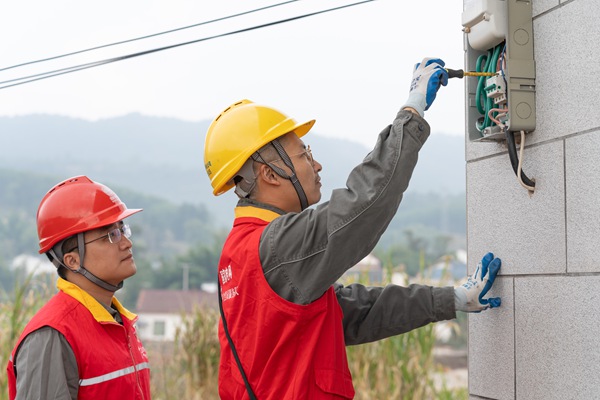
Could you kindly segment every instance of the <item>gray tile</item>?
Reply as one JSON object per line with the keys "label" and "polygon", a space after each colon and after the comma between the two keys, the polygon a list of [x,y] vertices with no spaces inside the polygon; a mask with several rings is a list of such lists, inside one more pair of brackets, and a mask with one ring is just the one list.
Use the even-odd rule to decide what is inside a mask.
{"label": "gray tile", "polygon": [[[467,161],[469,161],[481,158],[487,156],[500,153],[508,151],[505,142],[473,142],[466,138],[466,145],[465,156]],[[534,133],[529,133],[530,135]]]}
{"label": "gray tile", "polygon": [[566,4],[534,20],[537,104],[537,128],[540,132],[532,141],[541,141],[591,129],[599,126],[598,119],[589,117],[597,114],[600,86],[591,78],[600,75],[597,51],[600,40],[600,26],[597,0],[577,0]]}
{"label": "gray tile", "polygon": [[[597,49],[600,42],[600,26],[597,22],[598,18],[597,6],[597,0],[576,0],[568,3],[534,19],[534,57],[536,65],[536,130],[528,134],[528,143],[536,143],[599,127],[598,119],[589,117],[596,113],[600,96],[600,85],[592,84],[591,77],[600,76],[600,65],[597,61]],[[503,144],[472,142],[466,141],[466,157],[468,161],[506,151]],[[540,13],[558,5],[557,0],[536,1],[533,2],[534,12]]]}
{"label": "gray tile", "polygon": [[600,363],[600,318],[597,317],[600,311],[600,276],[563,276],[559,277],[515,277],[515,335],[516,357],[516,398],[530,400],[599,399],[600,378],[598,367]]}
{"label": "gray tile", "polygon": [[598,258],[598,252],[600,245],[600,131],[593,132],[569,138],[565,142],[567,221],[567,272],[600,272],[600,265]]}
{"label": "gray tile", "polygon": [[559,5],[559,0],[533,0],[532,7],[533,16],[534,18],[538,15],[549,10],[550,9]]}
{"label": "gray tile", "polygon": [[564,195],[563,141],[557,141],[532,147],[525,146],[523,168],[528,177],[536,180],[536,191],[532,196],[520,185],[512,168],[507,153],[485,159],[467,163],[467,212],[468,270],[472,273],[481,257],[489,250],[504,261],[500,274],[565,273],[566,267]]}
{"label": "gray tile", "polygon": [[469,314],[469,391],[471,395],[500,400],[505,399],[514,399],[514,383],[515,379],[514,364],[514,321],[513,298],[513,277],[502,277],[496,279],[490,294],[495,297],[499,295],[502,299],[501,307],[488,310],[478,314]]}

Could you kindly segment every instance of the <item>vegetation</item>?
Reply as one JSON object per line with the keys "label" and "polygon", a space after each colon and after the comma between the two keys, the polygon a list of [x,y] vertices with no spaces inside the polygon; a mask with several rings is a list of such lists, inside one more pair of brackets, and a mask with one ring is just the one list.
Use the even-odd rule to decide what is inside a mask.
{"label": "vegetation", "polygon": [[0,400],[8,399],[8,388],[7,375],[4,371],[16,342],[27,323],[44,303],[51,297],[52,290],[45,279],[34,279],[34,275],[29,275],[25,277],[17,277],[15,281],[14,289],[11,294],[0,289],[0,333],[0,365],[3,369],[0,375]]}
{"label": "vegetation", "polygon": [[[144,287],[155,288],[181,288],[181,270],[183,263],[190,267],[190,287],[198,289],[202,282],[214,280],[214,269],[225,235],[213,226],[212,220],[205,207],[198,205],[184,204],[176,205],[162,199],[144,195],[125,189],[113,188],[127,205],[144,208],[144,213],[132,217],[128,221],[132,227],[134,246],[134,254],[138,268],[138,274],[135,279],[126,282],[122,298],[125,306],[133,309],[140,289]],[[55,178],[0,169],[0,262],[0,287],[7,291],[12,287],[13,279],[9,266],[11,261],[18,255],[25,254],[36,256],[45,261],[46,257],[37,255],[38,243],[36,228],[37,207],[48,189],[58,182]]]}
{"label": "vegetation", "polygon": [[431,265],[441,257],[449,252],[451,249],[450,243],[452,239],[450,236],[441,234],[435,235],[418,235],[413,230],[407,229],[403,233],[395,242],[386,247],[379,245],[374,252],[376,256],[386,264],[396,267],[401,266],[405,273],[412,277],[416,276],[421,269],[423,265]]}
{"label": "vegetation", "polygon": [[[467,388],[448,389],[444,381],[442,368],[436,364],[433,355],[433,349],[436,343],[434,325],[430,324],[402,335],[371,343],[347,348],[350,369],[352,374],[356,392],[356,399],[395,399],[404,400],[445,399],[459,400],[468,398]],[[153,343],[146,346],[153,367],[152,384],[153,399],[166,400],[188,399],[195,400],[215,400],[219,398],[217,385],[218,377],[219,344],[217,337],[218,311],[210,309],[198,309],[185,319],[184,326],[179,330],[174,345]],[[434,380],[434,373],[442,374],[442,384],[439,388]]]}
{"label": "vegetation", "polygon": [[[120,297],[128,308],[134,309],[139,291],[143,288],[176,289],[181,288],[183,268],[189,268],[189,288],[199,288],[201,283],[215,280],[215,268],[227,230],[216,224],[206,208],[202,205],[174,204],[159,198],[140,194],[125,188],[113,188],[129,206],[144,208],[144,212],[132,217],[129,221],[133,231],[134,253],[138,269],[136,277],[127,281]],[[412,276],[417,272],[422,258],[427,265],[455,248],[464,248],[464,196],[410,195],[405,196],[402,206],[378,245],[375,254],[387,263],[397,266],[403,264],[407,273]],[[28,173],[0,169],[0,272],[0,286],[7,290],[12,287],[12,274],[8,267],[12,259],[21,254],[37,255],[38,246],[35,219],[39,202],[49,188],[57,182],[57,178]],[[452,227],[449,232],[442,229]],[[442,221],[451,221],[447,225]],[[44,261],[46,256],[39,256]]]}
{"label": "vegetation", "polygon": [[[142,251],[149,257],[170,257],[184,252],[197,242],[211,242],[215,231],[211,217],[203,205],[180,204],[176,205],[163,199],[138,193],[125,188],[111,187],[130,208],[143,208],[144,212],[128,220],[132,227],[138,251]],[[48,190],[58,182],[58,178],[0,169],[0,245],[4,258],[9,260],[20,254],[35,254],[38,247],[36,227],[36,217],[39,203]]]}
{"label": "vegetation", "polygon": [[[430,399],[468,399],[467,388],[448,389],[443,380],[441,386],[435,382],[434,376],[443,370],[436,364],[432,353],[436,342],[435,325],[431,324],[402,335],[371,343],[347,348],[350,369],[353,376],[356,390],[356,399],[399,399],[403,400]],[[153,398],[158,400],[201,399],[218,399],[217,387],[219,350],[217,331],[219,316],[218,311],[213,309],[196,309],[184,319],[184,325],[177,331],[175,343],[145,343],[152,367],[152,388]],[[2,293],[0,310],[0,364],[5,366],[16,339],[29,319],[47,300],[53,291],[45,278],[30,275],[26,277],[18,276],[12,294]],[[6,374],[0,374],[0,400],[6,399],[7,389]],[[206,250],[196,249],[192,254],[207,255]],[[371,284],[364,278],[360,278],[360,283]]]}
{"label": "vegetation", "polygon": [[[356,399],[384,399],[417,400],[429,399],[444,400],[459,400],[468,398],[467,388],[448,388],[444,379],[442,367],[436,364],[432,351],[437,344],[434,323],[401,335],[375,342],[347,348],[350,369],[352,374],[356,391]],[[171,346],[160,343],[147,345],[153,368],[153,398],[162,400],[177,399],[218,399],[217,381],[218,375],[219,344],[217,338],[218,311],[211,309],[197,309],[185,319],[184,326],[178,330],[175,343]],[[366,277],[360,277],[359,282],[370,285]],[[434,380],[435,375],[442,376],[441,385]],[[455,335],[455,340],[465,340],[463,335]],[[454,326],[456,332],[460,334],[460,323]]]}
{"label": "vegetation", "polygon": [[210,308],[194,309],[191,315],[185,316],[183,326],[177,330],[175,344],[153,343],[146,346],[152,366],[152,380],[151,384],[153,400],[177,400],[181,399],[200,400],[218,400],[218,368],[220,347],[217,332],[218,321],[220,317],[218,311]]}
{"label": "vegetation", "polygon": [[189,268],[188,288],[200,288],[202,283],[214,281],[215,273],[214,269],[218,262],[222,246],[226,235],[222,233],[204,243],[199,243],[182,254],[169,259],[161,258],[152,262],[148,258],[136,256],[136,263],[138,271],[135,277],[127,280],[119,297],[123,304],[134,310],[139,291],[144,288],[167,289],[182,289],[183,274],[184,268]]}
{"label": "vegetation", "polygon": [[[205,207],[191,204],[173,204],[161,199],[113,187],[128,206],[144,208],[145,212],[131,219],[135,257],[139,273],[127,281],[119,297],[127,308],[134,310],[139,291],[143,288],[181,289],[184,268],[189,270],[189,288],[199,288],[203,282],[214,281],[215,272],[226,231],[215,223]],[[0,169],[0,300],[0,366],[5,366],[15,341],[29,319],[54,291],[55,276],[24,276],[24,272],[11,269],[10,262],[19,254],[36,255],[38,249],[35,219],[39,201],[57,179]],[[436,384],[433,378],[439,371],[432,354],[436,342],[433,324],[408,333],[378,342],[348,348],[348,357],[357,392],[357,399],[458,399],[467,398],[466,390],[450,390]],[[217,399],[217,374],[219,347],[216,331],[218,312],[204,309],[195,311],[185,319],[185,325],[177,334],[176,343],[146,343],[152,366],[152,390],[154,399]],[[413,276],[443,255],[464,246],[464,236],[460,228],[445,229],[444,221],[462,220],[464,225],[464,196],[447,197],[443,207],[438,195],[407,195],[397,216],[380,242],[375,253],[390,268],[402,265],[408,275]],[[6,374],[0,374],[0,400],[6,399]],[[464,335],[454,335],[453,345],[464,346],[466,340]],[[458,319],[457,329],[466,327],[466,318]]]}
{"label": "vegetation", "polygon": [[[433,350],[438,343],[435,330],[436,324],[429,324],[420,328],[382,340],[357,346],[351,346],[347,348],[350,370],[352,374],[355,387],[357,400],[384,399],[412,400],[431,399],[468,399],[468,393],[467,388],[448,389],[443,375],[443,368],[435,362]],[[367,285],[384,285],[389,283],[393,268],[391,264],[387,264],[385,277],[383,282],[371,282],[367,274],[356,279],[352,276],[347,278],[344,284],[358,282]],[[452,320],[453,338],[459,347],[463,345],[460,325]],[[422,274],[425,267],[424,258],[420,256],[419,269]],[[441,377],[441,386],[434,381],[434,373]],[[418,282],[414,280],[410,283],[423,283],[430,284],[430,282]]]}

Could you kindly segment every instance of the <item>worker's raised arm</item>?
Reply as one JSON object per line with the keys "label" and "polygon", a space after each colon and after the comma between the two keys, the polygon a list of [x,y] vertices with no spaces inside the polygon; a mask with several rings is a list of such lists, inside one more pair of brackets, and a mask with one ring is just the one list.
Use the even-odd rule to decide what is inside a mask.
{"label": "worker's raised arm", "polygon": [[419,151],[430,134],[429,124],[420,116],[431,105],[440,86],[447,82],[447,74],[441,60],[425,59],[415,67],[408,100],[397,115],[393,123],[382,131],[374,148],[359,165],[352,170],[344,188],[334,190],[328,202],[300,213],[286,214],[272,221],[263,232],[260,244],[260,257],[267,281],[280,296],[295,303],[308,304],[319,298],[342,274],[371,252],[396,212],[416,165]]}

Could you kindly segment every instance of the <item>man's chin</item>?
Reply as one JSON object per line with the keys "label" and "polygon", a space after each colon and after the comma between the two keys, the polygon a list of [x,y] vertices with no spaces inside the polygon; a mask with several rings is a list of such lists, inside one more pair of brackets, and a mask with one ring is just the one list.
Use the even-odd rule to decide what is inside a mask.
{"label": "man's chin", "polygon": [[315,204],[319,203],[322,197],[321,192],[320,194],[320,190],[318,194],[316,197],[316,199],[313,204]]}

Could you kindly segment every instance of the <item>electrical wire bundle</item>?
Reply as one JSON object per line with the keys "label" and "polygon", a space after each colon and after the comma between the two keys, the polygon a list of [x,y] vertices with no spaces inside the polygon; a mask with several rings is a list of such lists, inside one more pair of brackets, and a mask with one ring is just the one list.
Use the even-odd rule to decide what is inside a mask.
{"label": "electrical wire bundle", "polygon": [[521,185],[530,192],[535,191],[535,182],[526,176],[522,169],[523,152],[525,145],[525,132],[520,130],[520,150],[518,155],[514,136],[514,132],[509,131],[508,127],[505,123],[509,117],[507,90],[508,86],[505,73],[506,65],[505,55],[506,51],[506,43],[502,42],[484,54],[480,55],[476,62],[476,73],[488,73],[501,78],[504,89],[499,91],[497,79],[491,79],[487,76],[479,76],[476,92],[476,106],[482,117],[476,122],[476,126],[483,136],[492,132],[494,126],[505,135],[511,165]]}
{"label": "electrical wire bundle", "polygon": [[[501,123],[495,118],[499,112],[506,113],[507,109],[494,108],[495,100],[487,95],[489,88],[487,84],[488,76],[479,76],[476,92],[476,104],[478,112],[483,115],[482,119],[476,123],[477,129],[483,134],[484,130],[491,127],[493,122],[502,129]],[[476,64],[476,72],[493,73],[494,75],[499,73],[504,77],[504,69],[505,65],[503,65],[504,58],[499,56],[504,54],[505,46],[504,42],[491,49],[485,54],[480,55],[477,59]]]}

